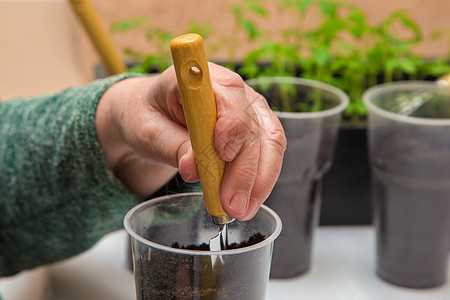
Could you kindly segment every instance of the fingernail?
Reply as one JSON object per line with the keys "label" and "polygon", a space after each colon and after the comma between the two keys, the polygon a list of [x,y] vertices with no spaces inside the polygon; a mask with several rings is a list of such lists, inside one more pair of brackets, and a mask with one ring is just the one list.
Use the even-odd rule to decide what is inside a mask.
{"label": "fingernail", "polygon": [[239,193],[234,194],[229,204],[232,211],[239,215],[241,215],[245,213],[247,209],[248,205],[248,198],[246,194],[242,192],[237,192]]}
{"label": "fingernail", "polygon": [[257,212],[259,208],[260,207],[259,202],[254,199],[250,199],[248,207],[248,217],[250,218],[254,217],[254,216]]}
{"label": "fingernail", "polygon": [[194,182],[198,181],[198,175],[195,170],[192,169],[192,163],[190,160],[191,150],[188,150],[181,158],[179,164],[179,171],[184,181],[189,182]]}
{"label": "fingernail", "polygon": [[250,198],[249,201],[247,211],[243,217],[239,218],[240,221],[246,221],[252,219],[257,212],[260,206],[258,202],[254,199]]}
{"label": "fingernail", "polygon": [[179,160],[179,167],[183,164],[186,159],[188,159],[190,154],[191,150],[189,147],[186,152],[183,154]]}

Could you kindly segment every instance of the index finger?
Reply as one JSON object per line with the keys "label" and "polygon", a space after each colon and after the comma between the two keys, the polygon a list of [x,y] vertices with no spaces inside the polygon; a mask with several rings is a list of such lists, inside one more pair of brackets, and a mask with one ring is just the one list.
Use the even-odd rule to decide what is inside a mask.
{"label": "index finger", "polygon": [[216,150],[220,158],[226,162],[225,170],[221,187],[221,201],[224,211],[233,218],[242,219],[248,212],[250,198],[257,175],[260,152],[260,129],[258,118],[249,100],[246,96],[246,90],[244,82],[240,76],[224,68],[212,65],[211,68],[216,72],[212,72],[212,76],[217,106],[217,121],[215,135],[215,144]]}
{"label": "index finger", "polygon": [[285,136],[284,130],[279,120],[273,112],[264,98],[250,87],[246,85],[246,94],[249,98],[258,118],[258,123],[260,127],[260,152],[256,179],[250,197],[247,212],[242,218],[242,220],[247,220],[252,218],[271,193],[281,171],[285,151],[287,144],[287,140]]}

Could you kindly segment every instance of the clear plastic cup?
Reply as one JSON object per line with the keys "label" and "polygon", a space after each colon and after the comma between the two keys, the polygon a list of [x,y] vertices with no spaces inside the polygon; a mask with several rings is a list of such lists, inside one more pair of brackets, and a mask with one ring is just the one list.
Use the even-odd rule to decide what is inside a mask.
{"label": "clear plastic cup", "polygon": [[176,194],[158,198],[142,203],[129,211],[124,220],[125,229],[131,236],[136,291],[138,300],[151,299],[252,299],[258,300],[264,299],[270,271],[273,243],[281,231],[281,219],[271,210],[263,205],[254,218],[245,222],[236,221],[228,225],[228,241],[230,245],[234,243],[239,244],[258,233],[264,235],[265,239],[253,245],[241,248],[214,252],[207,250],[189,250],[176,248],[172,246],[208,245],[210,239],[218,233],[220,228],[211,222],[211,218],[206,210],[202,193],[189,193],[185,194]]}
{"label": "clear plastic cup", "polygon": [[[271,273],[271,278],[289,278],[301,275],[310,270],[313,244],[314,230],[318,222],[321,202],[322,178],[331,166],[342,112],[348,105],[348,96],[342,91],[330,85],[317,81],[292,77],[266,77],[245,81],[251,87],[264,96],[282,124],[287,138],[287,148],[285,154],[281,173],[272,192],[265,203],[279,215],[283,222],[283,231],[275,242]],[[263,110],[257,112],[263,120],[265,116],[271,115]],[[294,112],[301,108],[303,112]]]}
{"label": "clear plastic cup", "polygon": [[369,154],[373,180],[372,192],[375,211],[375,221],[377,240],[377,275],[388,282],[401,286],[413,288],[427,288],[441,285],[446,281],[450,244],[450,89],[441,88],[434,82],[416,82],[412,81],[379,85],[366,91],[363,97],[369,111],[368,135],[369,139]]}

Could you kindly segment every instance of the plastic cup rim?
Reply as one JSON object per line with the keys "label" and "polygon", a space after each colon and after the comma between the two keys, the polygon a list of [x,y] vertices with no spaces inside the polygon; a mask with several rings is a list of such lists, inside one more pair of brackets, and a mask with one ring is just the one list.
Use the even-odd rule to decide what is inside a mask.
{"label": "plastic cup rim", "polygon": [[[281,232],[282,226],[281,218],[271,209],[263,204],[261,208],[268,212],[275,220],[276,227],[272,234],[259,243],[246,247],[235,249],[218,251],[196,250],[180,249],[162,245],[144,238],[139,235],[131,228],[130,221],[131,216],[137,211],[142,209],[150,203],[154,204],[155,203],[162,202],[170,198],[190,196],[203,196],[203,192],[193,192],[189,193],[181,193],[159,197],[141,203],[132,208],[126,215],[124,219],[124,226],[127,233],[133,238],[141,243],[156,249],[179,254],[197,256],[227,255],[235,255],[253,251],[264,247],[274,242]],[[236,220],[235,222],[240,222]]]}
{"label": "plastic cup rim", "polygon": [[406,123],[419,125],[440,126],[450,126],[450,118],[425,118],[398,114],[381,108],[373,103],[373,99],[377,96],[383,93],[414,87],[416,88],[435,89],[440,89],[436,82],[428,81],[397,81],[387,83],[379,84],[368,89],[364,92],[362,96],[364,104],[366,105],[369,111],[380,115],[386,118]]}
{"label": "plastic cup rim", "polygon": [[336,95],[341,101],[337,106],[327,109],[315,112],[293,112],[273,111],[277,116],[281,118],[291,119],[306,118],[323,118],[332,116],[341,113],[348,106],[349,102],[349,96],[345,92],[338,88],[329,84],[320,81],[309,79],[297,77],[281,76],[275,76],[271,77],[261,77],[247,80],[244,82],[250,86],[255,83],[264,82],[268,82],[301,85],[309,87],[314,87],[331,93]]}

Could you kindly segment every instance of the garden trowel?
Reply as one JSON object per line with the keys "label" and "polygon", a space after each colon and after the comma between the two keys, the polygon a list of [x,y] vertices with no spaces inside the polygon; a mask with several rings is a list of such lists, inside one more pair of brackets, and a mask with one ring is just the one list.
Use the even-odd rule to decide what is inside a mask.
{"label": "garden trowel", "polygon": [[227,248],[227,224],[234,220],[225,213],[220,202],[220,190],[225,164],[217,155],[214,144],[215,127],[217,119],[216,104],[211,82],[203,41],[200,35],[194,34],[186,34],[173,39],[170,46],[183,106],[186,121],[203,192],[206,206],[214,224],[221,226],[219,234],[210,240],[210,251],[219,251]]}

